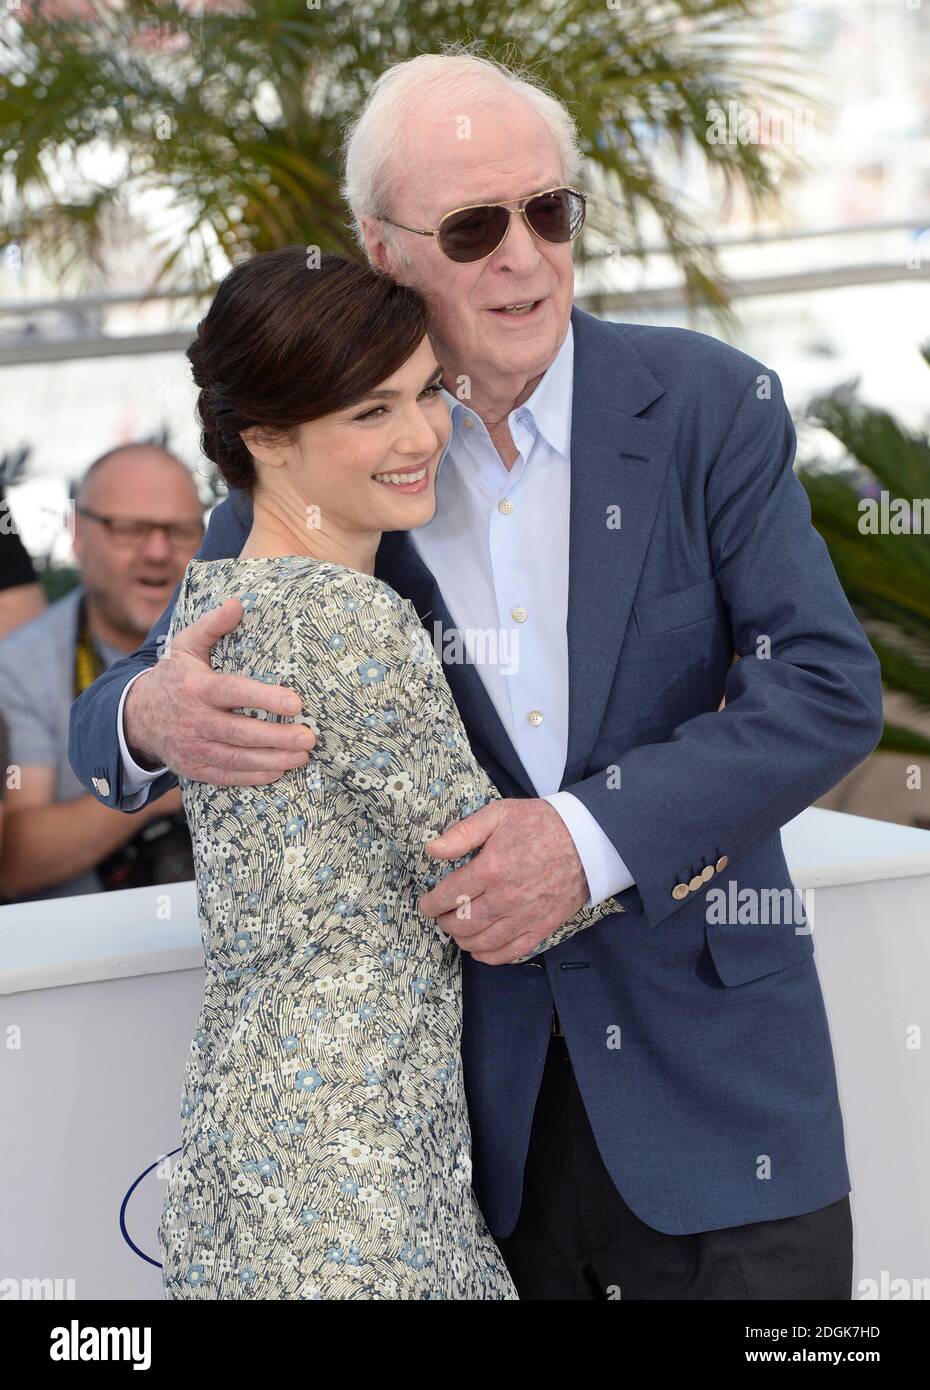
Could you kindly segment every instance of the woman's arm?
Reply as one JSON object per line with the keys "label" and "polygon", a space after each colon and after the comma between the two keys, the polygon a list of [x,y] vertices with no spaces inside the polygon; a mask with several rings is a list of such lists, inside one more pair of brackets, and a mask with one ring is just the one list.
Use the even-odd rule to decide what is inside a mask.
{"label": "woman's arm", "polygon": [[[294,624],[295,673],[288,681],[305,700],[306,717],[319,737],[310,759],[362,799],[384,835],[398,847],[422,893],[474,856],[475,851],[442,865],[425,850],[426,843],[500,794],[474,756],[443,670],[413,607],[385,585],[379,591],[371,577],[347,575],[328,584],[323,601],[306,610]],[[583,908],[538,946],[535,955],[608,915],[625,910],[612,897],[589,908]]]}

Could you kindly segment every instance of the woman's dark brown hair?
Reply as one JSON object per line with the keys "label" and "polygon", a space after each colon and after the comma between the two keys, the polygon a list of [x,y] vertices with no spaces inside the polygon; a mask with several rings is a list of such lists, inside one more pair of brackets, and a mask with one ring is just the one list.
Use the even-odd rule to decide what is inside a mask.
{"label": "woman's dark brown hair", "polygon": [[253,493],[256,479],[254,459],[238,433],[252,426],[267,429],[270,436],[290,435],[300,424],[352,406],[401,367],[417,348],[427,330],[427,304],[417,290],[400,285],[366,263],[326,252],[315,263],[304,247],[294,246],[257,255],[226,274],[187,354],[199,393],[197,408],[203,452],[215,465],[228,486]]}

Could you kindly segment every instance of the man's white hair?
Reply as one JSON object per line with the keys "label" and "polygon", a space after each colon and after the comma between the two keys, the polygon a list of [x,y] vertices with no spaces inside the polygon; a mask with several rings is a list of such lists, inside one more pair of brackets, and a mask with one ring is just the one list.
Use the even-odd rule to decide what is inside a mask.
{"label": "man's white hair", "polygon": [[[576,124],[566,107],[529,74],[488,58],[456,51],[420,55],[390,67],[374,83],[360,114],[346,128],[343,145],[344,177],[340,190],[351,212],[355,237],[367,254],[360,218],[365,213],[384,218],[393,214],[392,177],[406,128],[414,117],[428,111],[432,97],[439,97],[442,106],[470,114],[482,106],[491,106],[505,94],[520,96],[539,116],[552,135],[559,153],[562,179],[571,186],[577,182],[583,162]],[[403,263],[410,263],[401,237],[395,228],[385,225],[385,238]]]}

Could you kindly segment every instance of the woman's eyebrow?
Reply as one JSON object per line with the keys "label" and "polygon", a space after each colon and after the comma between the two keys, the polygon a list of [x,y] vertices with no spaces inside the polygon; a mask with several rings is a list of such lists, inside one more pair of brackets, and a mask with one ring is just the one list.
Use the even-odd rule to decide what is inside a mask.
{"label": "woman's eyebrow", "polygon": [[[379,388],[367,392],[356,404],[372,399],[396,399],[401,393],[395,389]],[[426,389],[442,377],[443,367],[439,364],[420,390]]]}

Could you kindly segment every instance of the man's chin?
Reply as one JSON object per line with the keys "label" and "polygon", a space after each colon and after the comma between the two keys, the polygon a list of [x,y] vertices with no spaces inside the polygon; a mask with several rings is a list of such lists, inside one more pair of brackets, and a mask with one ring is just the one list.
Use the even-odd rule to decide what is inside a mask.
{"label": "man's chin", "polygon": [[522,326],[518,319],[515,324],[501,323],[497,314],[489,312],[487,316],[489,322],[484,325],[480,341],[483,348],[510,371],[518,366],[532,374],[544,371],[555,357],[565,335],[567,323],[557,323],[552,301],[546,301],[544,313]]}
{"label": "man's chin", "polygon": [[125,613],[125,623],[127,628],[133,632],[142,632],[140,644],[156,622],[164,612],[171,597],[171,590],[163,602],[154,600],[139,604],[135,604]]}

